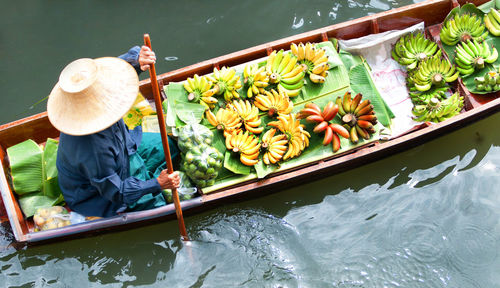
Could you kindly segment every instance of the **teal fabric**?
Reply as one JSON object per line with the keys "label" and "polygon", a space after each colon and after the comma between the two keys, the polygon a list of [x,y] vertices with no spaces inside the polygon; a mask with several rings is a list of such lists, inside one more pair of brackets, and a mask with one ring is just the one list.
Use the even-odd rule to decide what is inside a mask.
{"label": "teal fabric", "polygon": [[[138,178],[142,180],[147,180],[157,178],[162,170],[166,169],[166,165],[160,133],[143,133],[141,143],[136,153],[135,153],[129,157],[130,167],[130,175]],[[144,195],[136,202],[128,206],[128,211],[140,211],[159,207],[165,205],[166,203],[163,193],[161,193],[154,196],[151,194]],[[174,160],[179,154],[175,141],[169,137],[169,147],[172,160]]]}

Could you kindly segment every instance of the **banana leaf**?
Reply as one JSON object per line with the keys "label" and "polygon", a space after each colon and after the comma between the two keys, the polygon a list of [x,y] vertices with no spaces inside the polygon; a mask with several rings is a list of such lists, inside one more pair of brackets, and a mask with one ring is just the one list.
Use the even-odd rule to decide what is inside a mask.
{"label": "banana leaf", "polygon": [[253,172],[253,168],[249,166],[242,164],[237,153],[233,153],[230,151],[226,151],[225,154],[224,164],[224,168],[225,168],[232,172],[236,174],[248,175]]}
{"label": "banana leaf", "polygon": [[174,125],[177,127],[182,126],[188,123],[199,123],[202,119],[205,110],[204,106],[197,103],[192,103],[187,100],[187,93],[181,83],[171,83],[165,87],[164,90],[167,96],[167,125],[172,127]]}
{"label": "banana leaf", "polygon": [[[22,210],[26,217],[33,216],[34,212],[39,208],[52,206],[60,203],[64,201],[58,182],[58,174],[56,164],[58,141],[53,139],[48,138],[46,142],[43,150],[33,140],[28,140],[13,146],[7,149],[8,154],[11,167],[11,174],[15,193],[19,196],[19,202]],[[23,185],[19,185],[20,180]]]}
{"label": "banana leaf", "polygon": [[473,4],[471,3],[467,3],[463,5],[455,8],[451,10],[443,22],[443,23],[454,17],[456,14],[460,15],[468,13],[470,14],[474,14],[478,15],[481,20],[484,16],[484,12]]}
{"label": "banana leaf", "polygon": [[43,185],[42,178],[43,180],[43,171],[42,164],[43,152],[37,143],[30,139],[8,148],[7,149],[11,170],[11,177],[14,190],[17,195],[23,195],[31,192],[40,191]]}
{"label": "banana leaf", "polygon": [[316,47],[322,47],[326,49],[326,53],[329,58],[328,62],[330,66],[329,74],[326,78],[325,83],[320,84],[311,82],[308,76],[304,78],[306,82],[301,94],[302,96],[299,101],[294,101],[294,104],[299,104],[305,101],[325,95],[339,90],[349,86],[349,80],[348,71],[344,65],[339,55],[333,46],[332,42],[327,41],[316,44]]}
{"label": "banana leaf", "polygon": [[45,145],[43,153],[43,187],[42,191],[43,195],[48,197],[56,199],[63,194],[58,184],[58,173],[56,165],[57,152],[58,146],[59,141],[49,138],[48,138]]}
{"label": "banana leaf", "polygon": [[[491,8],[494,8],[499,9],[498,5],[497,7],[495,1],[493,0],[488,2],[487,2],[477,7],[480,10],[485,14],[489,12]],[[500,2],[500,1],[496,1],[499,2]]]}
{"label": "banana leaf", "polygon": [[37,195],[35,192],[30,194],[26,194],[19,198],[19,203],[23,212],[26,217],[30,217],[34,215],[37,209],[40,208],[50,207],[56,205],[64,201],[62,194],[54,198],[48,196],[42,195]]}
{"label": "banana leaf", "polygon": [[378,121],[384,126],[389,127],[391,123],[391,120],[394,116],[390,110],[385,102],[380,95],[373,82],[365,63],[361,63],[351,68],[349,73],[349,77],[351,80],[351,89],[358,93],[362,93],[364,99],[369,99],[374,107],[374,110],[377,116]]}

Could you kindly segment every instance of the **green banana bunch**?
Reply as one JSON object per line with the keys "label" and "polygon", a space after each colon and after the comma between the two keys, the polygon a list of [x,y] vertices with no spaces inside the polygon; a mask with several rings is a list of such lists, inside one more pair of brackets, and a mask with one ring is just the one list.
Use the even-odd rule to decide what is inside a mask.
{"label": "green banana bunch", "polygon": [[483,18],[486,27],[489,31],[489,32],[495,36],[500,36],[500,12],[494,8],[491,8],[489,12],[485,14],[484,19]]}
{"label": "green banana bunch", "polygon": [[500,90],[500,76],[497,72],[493,71],[488,71],[484,76],[480,77],[475,77],[474,82],[478,91],[495,92]]}
{"label": "green banana bunch", "polygon": [[210,89],[211,93],[219,95],[224,95],[225,102],[230,102],[234,98],[240,98],[237,90],[241,88],[242,86],[239,75],[236,75],[236,70],[233,68],[222,67],[221,71],[215,67],[212,75],[205,76],[214,84],[214,88]]}
{"label": "green banana bunch", "polygon": [[274,50],[268,57],[266,64],[266,72],[269,77],[269,81],[274,84],[277,84],[278,91],[286,93],[289,97],[295,97],[299,94],[304,84],[304,80],[303,79],[306,73],[298,62],[296,57],[291,53],[285,53],[283,49],[279,51]]}
{"label": "green banana bunch", "polygon": [[214,84],[204,76],[199,77],[196,73],[192,78],[187,78],[183,85],[185,90],[189,93],[188,96],[188,101],[193,102],[199,103],[203,105],[208,109],[213,109],[218,101],[215,97],[212,97],[214,93],[210,90]]}
{"label": "green banana bunch", "polygon": [[293,43],[291,45],[291,52],[296,56],[298,61],[302,66],[304,70],[309,76],[310,80],[314,83],[324,83],[328,74],[330,67],[328,63],[328,56],[325,48],[315,48],[314,43],[307,42],[305,45],[302,43],[297,44]]}
{"label": "green banana bunch", "polygon": [[427,104],[433,98],[435,98],[439,100],[442,100],[446,98],[446,92],[451,88],[447,85],[440,87],[434,87],[428,90],[423,92],[417,91],[411,91],[410,90],[409,95],[413,103],[417,105],[422,104]]}
{"label": "green banana bunch", "polygon": [[462,109],[464,103],[462,98],[457,92],[452,95],[448,98],[444,100],[440,101],[436,98],[431,99],[428,104],[419,105],[415,105],[412,111],[413,115],[415,116],[414,120],[420,122],[429,121],[437,123],[441,122],[454,116],[459,114]]}
{"label": "green banana bunch", "polygon": [[454,81],[458,78],[459,72],[455,70],[455,67],[449,63],[446,59],[432,58],[422,61],[416,71],[410,75],[411,79],[410,78],[409,83],[413,83],[414,87],[419,91],[426,91],[430,89],[433,85],[439,87],[444,85],[445,83]]}
{"label": "green banana bunch", "polygon": [[392,58],[400,64],[404,66],[409,70],[415,69],[420,62],[430,57],[441,57],[442,52],[438,47],[437,43],[427,39],[424,37],[423,33],[417,33],[415,34],[411,33],[403,36],[396,42],[394,47],[392,51]]}
{"label": "green banana bunch", "polygon": [[463,42],[457,45],[455,51],[455,62],[457,65],[457,70],[463,75],[468,75],[473,73],[475,69],[480,69],[484,68],[485,63],[492,63],[496,61],[498,57],[498,52],[495,47],[491,50],[488,44],[484,41],[481,43],[475,40]]}
{"label": "green banana bunch", "polygon": [[264,88],[269,85],[269,77],[268,77],[264,66],[259,68],[257,62],[252,64],[247,64],[244,69],[244,84],[248,85],[247,96],[248,98],[252,98],[255,95],[264,94]]}
{"label": "green banana bunch", "polygon": [[441,42],[447,45],[452,46],[456,44],[460,41],[462,42],[473,39],[479,42],[483,41],[488,35],[488,30],[485,31],[485,27],[479,17],[467,13],[460,15],[456,15],[444,23],[442,28],[440,32],[440,36]]}

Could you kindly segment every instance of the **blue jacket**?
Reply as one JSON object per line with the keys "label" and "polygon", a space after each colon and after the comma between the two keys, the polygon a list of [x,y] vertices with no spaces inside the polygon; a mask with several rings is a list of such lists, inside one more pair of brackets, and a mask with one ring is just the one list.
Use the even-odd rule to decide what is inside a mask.
{"label": "blue jacket", "polygon": [[[127,206],[135,202],[144,195],[151,193],[155,195],[161,192],[161,188],[156,178],[144,181],[134,177],[130,177],[129,164],[129,156],[135,153],[141,141],[142,132],[140,126],[129,132],[122,119],[105,130],[90,135],[80,136],[73,136],[61,133],[57,157],[57,166],[59,174],[59,184],[66,202],[71,209],[85,216],[98,216],[103,217],[112,216],[125,210]],[[136,46],[119,57],[129,62],[140,73],[138,58],[140,47]]]}

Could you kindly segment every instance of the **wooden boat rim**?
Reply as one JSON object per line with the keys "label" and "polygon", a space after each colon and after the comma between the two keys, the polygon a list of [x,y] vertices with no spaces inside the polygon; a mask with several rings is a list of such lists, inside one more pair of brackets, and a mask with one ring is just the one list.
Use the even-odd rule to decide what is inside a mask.
{"label": "wooden boat rim", "polygon": [[[448,132],[493,114],[500,110],[500,97],[485,103],[470,103],[470,109],[448,120],[435,124],[425,123],[410,133],[385,141],[379,140],[360,149],[354,149],[345,153],[321,160],[312,162],[298,168],[294,168],[282,173],[272,174],[263,179],[251,180],[247,182],[222,189],[216,192],[202,195],[194,199],[180,202],[184,211],[196,211],[236,197],[245,197],[260,193],[269,193],[270,187],[283,188],[285,184],[307,179],[323,177],[325,173],[333,173],[345,168],[349,169],[390,155],[440,136]],[[11,146],[14,133],[34,135],[36,128],[50,125],[45,111],[7,124],[0,125],[0,184],[1,194],[15,238],[19,242],[36,243],[120,227],[127,227],[136,223],[175,217],[175,209],[173,204],[150,210],[127,213],[90,222],[86,222],[48,231],[32,232],[20,221],[24,219],[8,182],[4,168],[9,166],[5,161],[5,149]],[[454,0],[429,0],[422,2],[351,20],[259,45],[205,61],[159,75],[158,78],[161,85],[182,80],[199,71],[210,71],[214,68],[230,63],[238,65],[253,57],[263,56],[273,50],[283,48],[291,42],[307,41],[313,39],[329,39],[335,31],[349,28],[354,25],[370,28],[369,34],[380,33],[382,20],[404,14],[404,12],[431,7],[435,5],[450,7],[446,13],[463,2]],[[140,82],[141,92],[147,97],[152,95],[150,78]],[[39,141],[55,132],[47,128],[49,132],[37,135]],[[461,94],[469,92],[461,90]]]}

